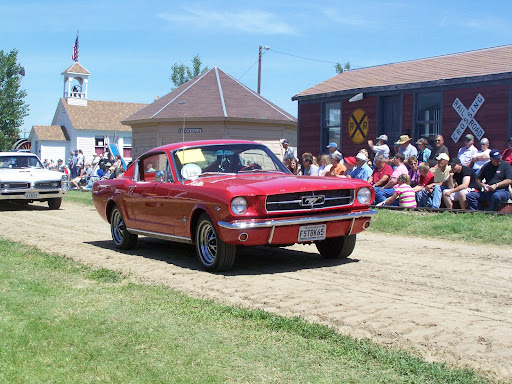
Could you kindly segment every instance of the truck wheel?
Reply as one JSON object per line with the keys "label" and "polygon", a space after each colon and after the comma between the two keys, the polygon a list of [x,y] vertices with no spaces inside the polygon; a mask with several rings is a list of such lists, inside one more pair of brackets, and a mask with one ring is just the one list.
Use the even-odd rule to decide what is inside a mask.
{"label": "truck wheel", "polygon": [[51,210],[56,210],[60,208],[62,202],[62,198],[53,198],[48,200],[48,205]]}
{"label": "truck wheel", "polygon": [[220,239],[210,218],[207,214],[202,214],[199,219],[195,234],[196,248],[199,261],[205,270],[210,271],[217,271],[217,272],[229,270],[232,266],[235,260],[236,252],[236,246],[231,244],[226,244]]}
{"label": "truck wheel", "polygon": [[316,246],[319,252],[324,258],[331,259],[343,259],[349,257],[353,251],[356,243],[356,234],[352,235],[346,236],[341,236],[333,238],[328,238],[322,241],[316,242]]}
{"label": "truck wheel", "polygon": [[118,207],[117,206],[112,209],[110,224],[111,222],[111,230],[112,238],[114,242],[116,248],[120,249],[127,250],[135,248],[137,244],[138,236],[129,232],[128,231],[124,222],[124,220]]}

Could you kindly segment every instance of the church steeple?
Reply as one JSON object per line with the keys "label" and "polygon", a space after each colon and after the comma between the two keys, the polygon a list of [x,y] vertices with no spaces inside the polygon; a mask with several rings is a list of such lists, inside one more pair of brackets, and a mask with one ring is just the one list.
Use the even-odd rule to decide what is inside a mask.
{"label": "church steeple", "polygon": [[90,72],[87,70],[77,62],[76,62],[62,73],[64,77],[64,92],[63,96],[69,105],[87,106],[88,77],[90,76]]}

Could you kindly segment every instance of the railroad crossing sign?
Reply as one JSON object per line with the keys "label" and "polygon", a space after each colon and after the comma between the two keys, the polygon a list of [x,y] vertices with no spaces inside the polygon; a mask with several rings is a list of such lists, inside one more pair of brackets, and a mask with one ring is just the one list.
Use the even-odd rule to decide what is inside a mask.
{"label": "railroad crossing sign", "polygon": [[468,126],[475,136],[479,141],[481,139],[485,132],[475,119],[474,117],[477,112],[480,108],[485,100],[481,94],[479,93],[469,108],[467,110],[460,100],[457,97],[452,105],[452,106],[456,111],[462,119],[461,121],[451,136],[452,140],[456,143]]}
{"label": "railroad crossing sign", "polygon": [[361,144],[365,141],[368,134],[369,125],[367,113],[362,109],[355,109],[350,116],[348,124],[348,129],[350,137],[353,143],[357,144]]}

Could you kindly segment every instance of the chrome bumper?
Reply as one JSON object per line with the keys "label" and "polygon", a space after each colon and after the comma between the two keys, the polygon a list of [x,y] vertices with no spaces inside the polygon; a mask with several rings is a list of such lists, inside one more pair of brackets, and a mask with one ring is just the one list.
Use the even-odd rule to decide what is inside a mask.
{"label": "chrome bumper", "polygon": [[[7,200],[43,200],[51,198],[60,198],[65,196],[67,189],[51,190],[40,189],[32,188],[27,189],[19,190],[10,190],[0,189],[0,201]],[[36,199],[25,198],[25,194],[27,193],[38,193],[39,197]]]}
{"label": "chrome bumper", "polygon": [[240,229],[249,229],[268,228],[280,226],[299,225],[346,220],[354,220],[360,218],[370,217],[373,215],[377,214],[377,211],[371,209],[367,211],[355,212],[344,214],[326,215],[310,216],[294,218],[280,218],[258,221],[232,221],[234,222],[219,221],[218,224],[222,228],[239,230]]}

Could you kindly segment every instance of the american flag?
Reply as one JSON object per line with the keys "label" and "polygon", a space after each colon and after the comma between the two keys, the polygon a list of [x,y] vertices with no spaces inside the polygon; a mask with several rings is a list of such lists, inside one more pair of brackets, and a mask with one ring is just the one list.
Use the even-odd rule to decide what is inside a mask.
{"label": "american flag", "polygon": [[73,61],[78,62],[79,56],[79,36],[77,31],[77,36],[75,42],[73,50],[72,59]]}

